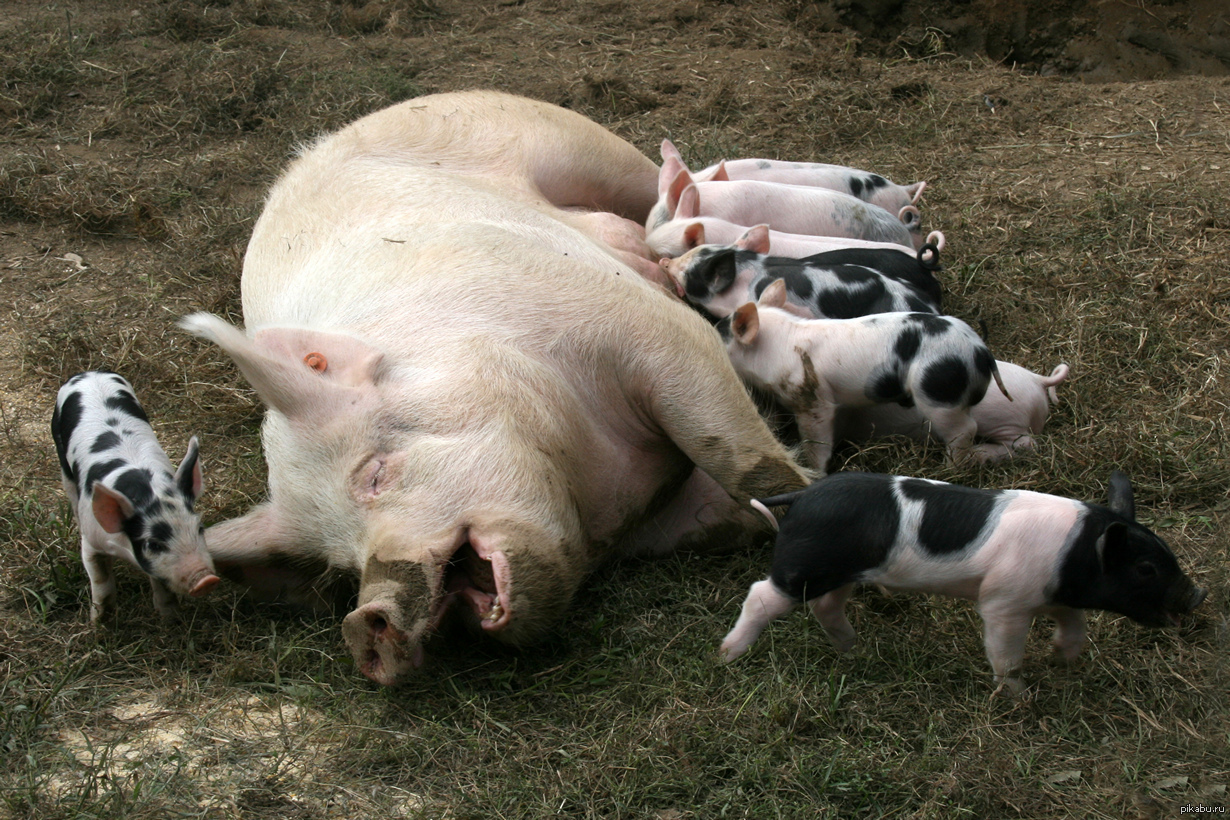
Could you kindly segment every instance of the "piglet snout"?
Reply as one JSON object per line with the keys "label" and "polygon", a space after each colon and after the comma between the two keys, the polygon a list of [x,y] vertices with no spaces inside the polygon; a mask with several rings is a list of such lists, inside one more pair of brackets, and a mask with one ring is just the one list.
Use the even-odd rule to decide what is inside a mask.
{"label": "piglet snout", "polygon": [[198,597],[203,595],[210,591],[220,582],[220,577],[211,573],[206,575],[196,582],[189,590],[189,595],[193,597]]}

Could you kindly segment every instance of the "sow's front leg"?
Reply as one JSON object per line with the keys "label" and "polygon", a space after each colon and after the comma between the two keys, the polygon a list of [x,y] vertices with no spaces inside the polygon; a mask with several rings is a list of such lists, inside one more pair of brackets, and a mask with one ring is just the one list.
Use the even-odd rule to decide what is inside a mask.
{"label": "sow's front leg", "polygon": [[713,500],[705,509],[710,521],[701,520],[680,546],[700,545],[706,538],[737,548],[769,533],[768,523],[749,506],[750,499],[787,493],[807,486],[809,477],[767,427],[734,370],[716,333],[696,314],[683,305],[655,296],[652,300],[655,316],[641,327],[641,341],[648,343],[651,354],[636,357],[651,403],[653,417],[669,437],[728,497],[724,505],[720,493],[704,491],[704,479],[694,477],[687,488]]}

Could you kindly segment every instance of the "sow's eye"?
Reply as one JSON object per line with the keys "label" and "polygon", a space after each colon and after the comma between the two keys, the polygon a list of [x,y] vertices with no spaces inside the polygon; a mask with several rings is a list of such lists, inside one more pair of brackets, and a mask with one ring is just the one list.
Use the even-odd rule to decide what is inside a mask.
{"label": "sow's eye", "polygon": [[369,501],[375,499],[390,486],[390,481],[393,470],[386,455],[380,455],[371,458],[362,465],[354,475],[352,486],[357,496],[362,500]]}

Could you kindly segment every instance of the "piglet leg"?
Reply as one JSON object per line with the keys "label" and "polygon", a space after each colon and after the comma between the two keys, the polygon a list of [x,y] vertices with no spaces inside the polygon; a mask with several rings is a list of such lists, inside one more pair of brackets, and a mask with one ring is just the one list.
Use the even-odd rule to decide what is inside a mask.
{"label": "piglet leg", "polygon": [[81,547],[83,563],[89,579],[91,597],[90,622],[95,625],[114,608],[115,598],[115,580],[112,570],[112,557],[96,551],[83,536]]}
{"label": "piglet leg", "polygon": [[788,612],[796,606],[797,602],[777,589],[769,578],[753,584],[743,605],[740,617],[734,627],[722,642],[719,652],[723,661],[730,662],[742,655],[756,639],[770,621]]}
{"label": "piglet leg", "polygon": [[848,584],[810,601],[809,606],[838,651],[842,653],[849,651],[855,644],[856,634],[845,614],[844,607],[854,588],[854,584]]}
{"label": "piglet leg", "polygon": [[931,422],[933,431],[947,446],[949,456],[955,461],[959,461],[968,455],[977,433],[977,425],[967,408],[941,407],[943,408],[926,407],[920,402],[918,406]]}
{"label": "piglet leg", "polygon": [[161,617],[165,620],[170,620],[176,617],[179,611],[177,598],[166,583],[159,579],[151,576],[150,583],[155,607]]}
{"label": "piglet leg", "polygon": [[1061,608],[1050,613],[1057,625],[1053,638],[1053,644],[1065,660],[1070,662],[1076,660],[1082,651],[1087,641],[1086,618],[1083,609]]}
{"label": "piglet leg", "polygon": [[827,466],[832,454],[835,431],[836,407],[820,401],[811,411],[796,413],[797,425],[812,467],[821,477],[827,474]]}
{"label": "piglet leg", "polygon": [[984,638],[987,655],[991,664],[997,686],[996,693],[1006,689],[1014,696],[1021,694],[1024,690],[1021,673],[1027,635],[1032,618],[1030,614],[1008,604],[984,601],[980,608],[985,630]]}

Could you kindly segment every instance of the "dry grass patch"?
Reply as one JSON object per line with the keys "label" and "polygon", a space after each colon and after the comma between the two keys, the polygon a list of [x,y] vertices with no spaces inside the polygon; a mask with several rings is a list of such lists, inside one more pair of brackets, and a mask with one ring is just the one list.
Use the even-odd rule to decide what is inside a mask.
{"label": "dry grass patch", "polygon": [[[1017,73],[980,58],[953,58],[951,38],[911,31],[884,54],[835,27],[831,8],[803,4],[503,3],[234,1],[95,6],[17,3],[0,28],[0,644],[0,817],[594,818],[809,817],[1151,817],[1176,815],[1181,804],[1225,805],[1230,784],[1230,607],[1226,341],[1230,317],[1230,211],[1224,194],[1230,115],[1224,78],[1094,85]],[[977,613],[965,602],[861,590],[848,606],[861,645],[839,657],[803,610],[774,623],[743,661],[721,667],[713,651],[770,558],[767,547],[752,555],[687,556],[607,567],[584,588],[568,622],[545,644],[516,654],[448,633],[437,640],[426,675],[399,690],[380,690],[354,672],[334,617],[313,618],[244,600],[231,589],[189,604],[179,625],[158,622],[143,578],[120,574],[124,618],[96,632],[85,627],[88,587],[46,429],[56,387],[76,370],[112,366],[133,381],[166,448],[177,458],[190,434],[201,435],[207,486],[201,509],[209,523],[242,513],[265,493],[258,404],[231,364],[173,327],[178,316],[203,308],[241,321],[238,287],[243,248],[265,191],[299,144],[381,106],[425,92],[492,86],[569,106],[609,126],[653,157],[668,136],[697,167],[729,155],[807,158],[871,168],[902,182],[926,179],[925,224],[948,234],[943,282],[950,312],[986,327],[997,356],[1043,372],[1064,360],[1073,370],[1035,452],[993,466],[952,466],[938,449],[896,439],[839,451],[834,467],[921,475],[979,486],[1026,488],[1100,501],[1113,466],[1133,475],[1141,517],[1163,535],[1210,598],[1180,630],[1148,631],[1109,613],[1091,617],[1091,648],[1071,667],[1053,660],[1044,621],[1029,636],[1025,701],[993,699]]]}

